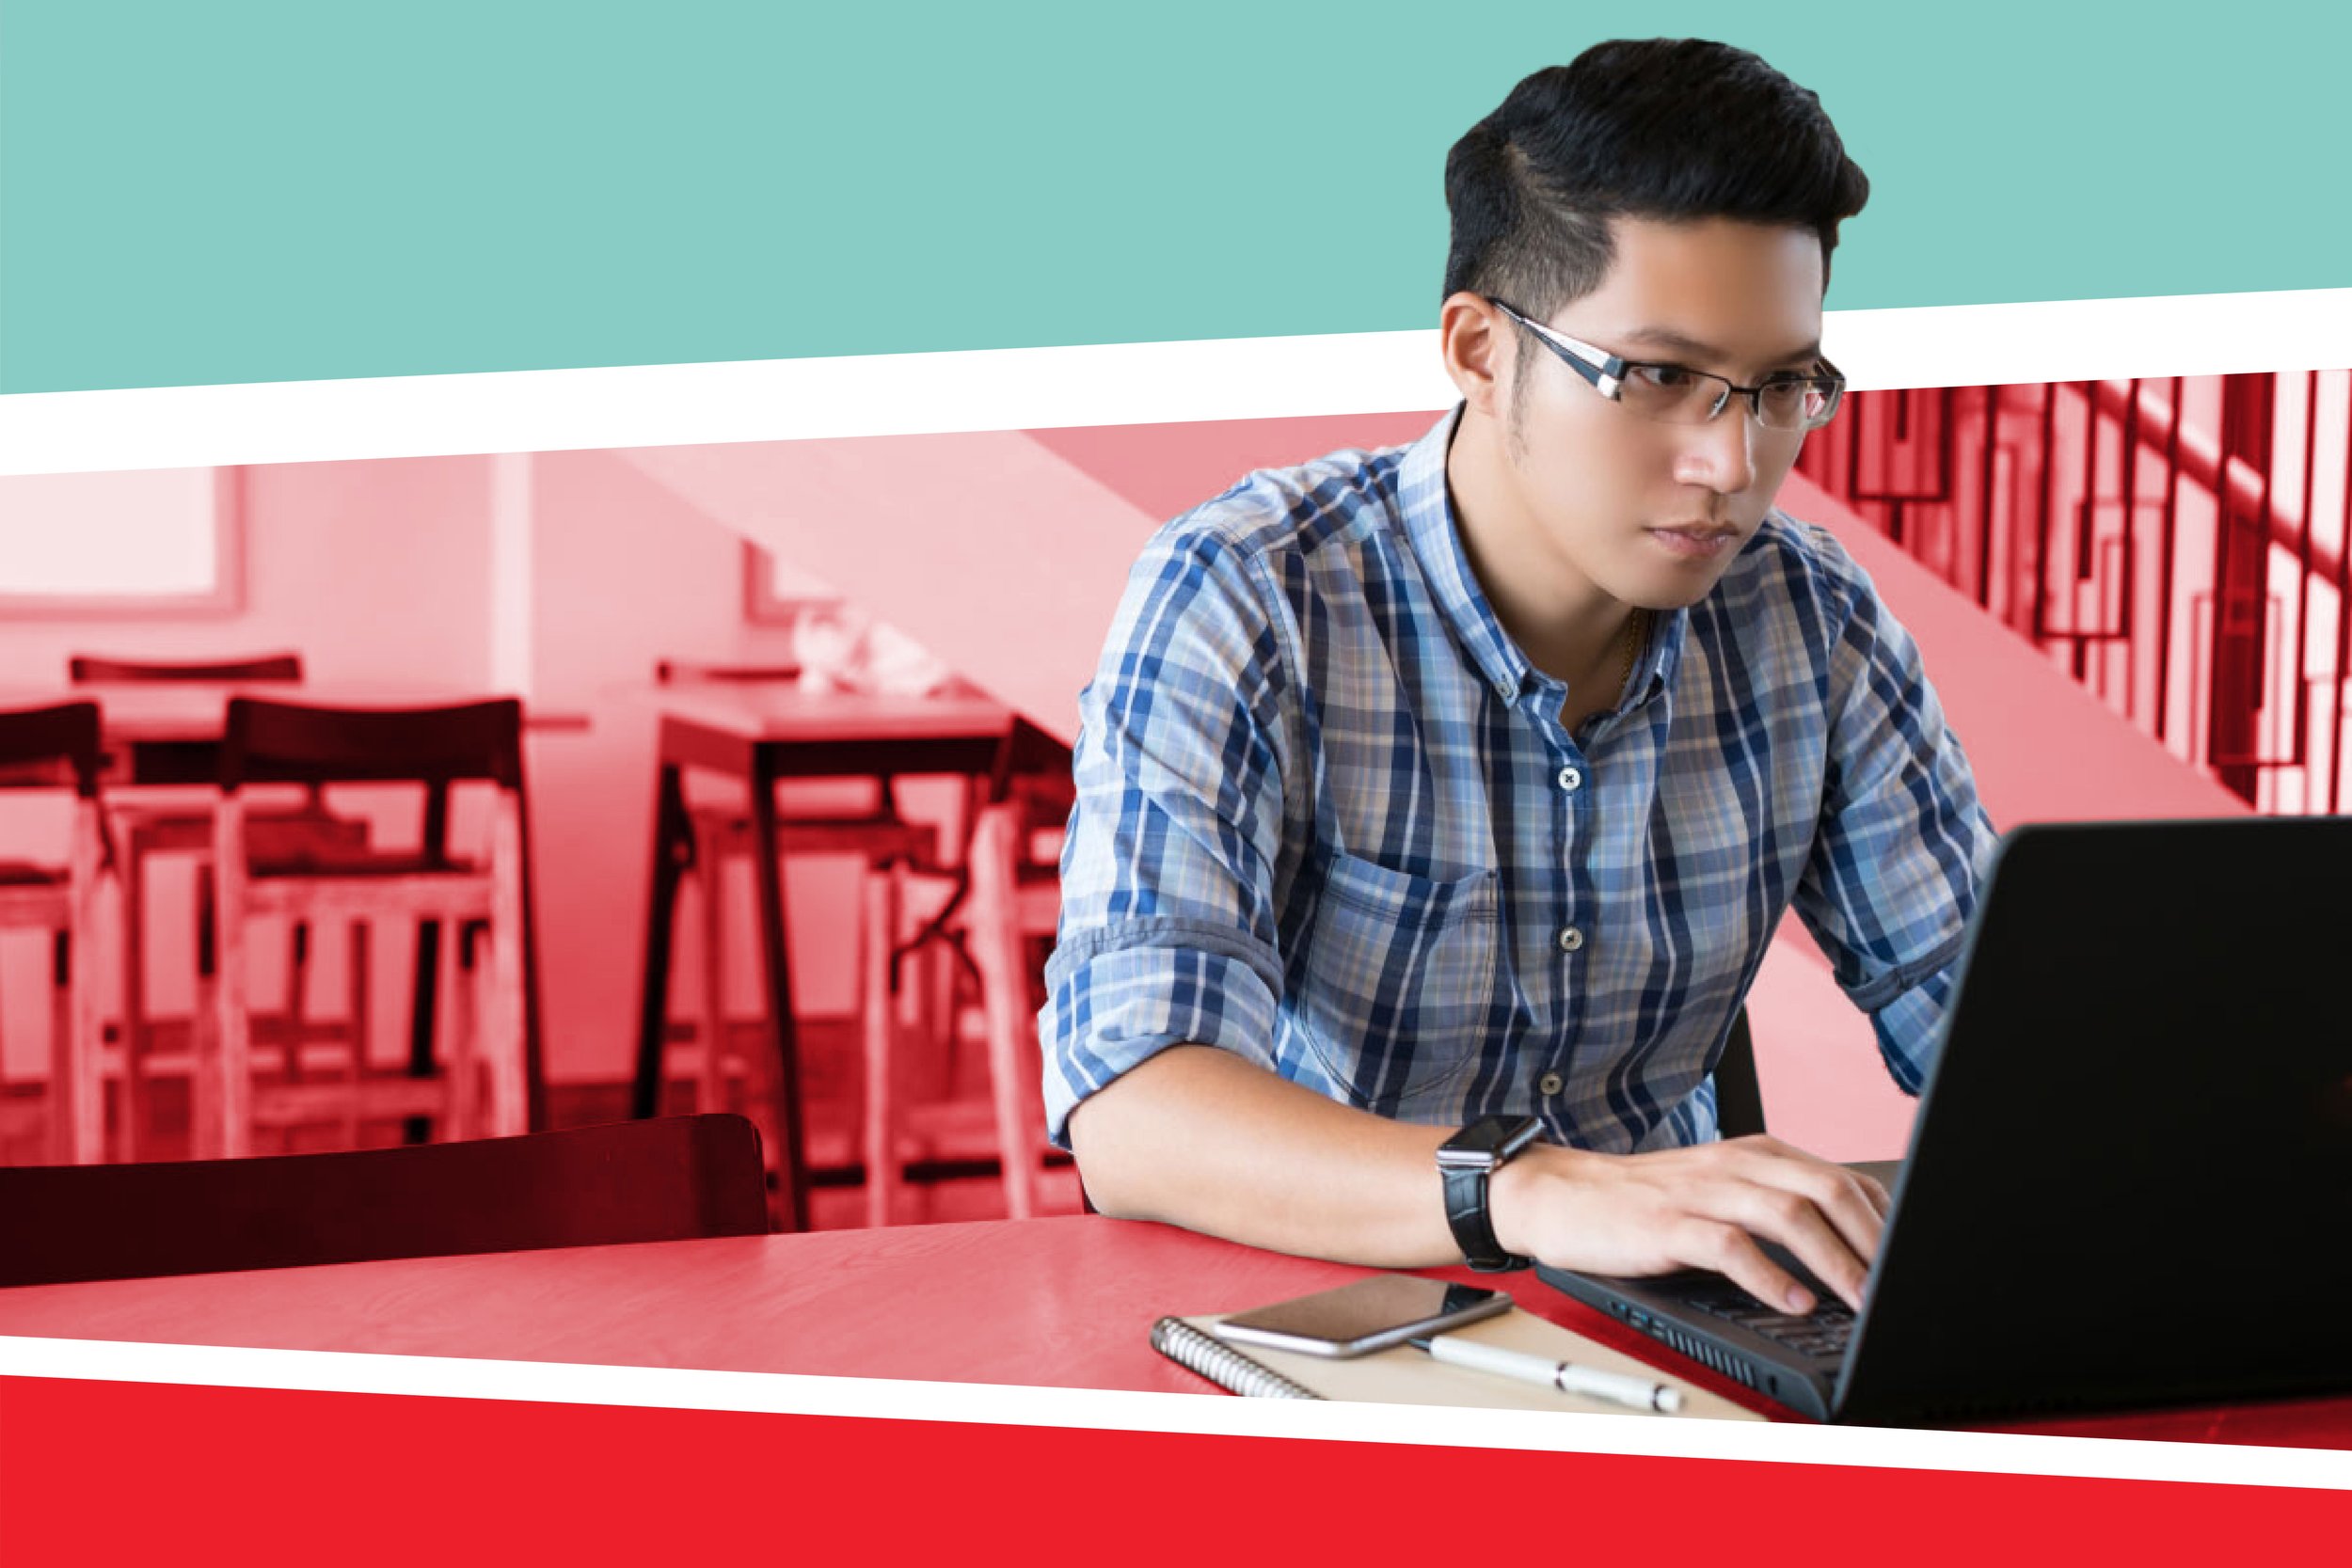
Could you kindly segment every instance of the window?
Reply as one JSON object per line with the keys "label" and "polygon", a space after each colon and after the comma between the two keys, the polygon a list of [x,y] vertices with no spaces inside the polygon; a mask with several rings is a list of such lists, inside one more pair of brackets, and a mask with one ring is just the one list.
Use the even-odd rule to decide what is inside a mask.
{"label": "window", "polygon": [[0,477],[0,616],[206,615],[235,613],[242,606],[242,532],[236,468],[199,468]]}

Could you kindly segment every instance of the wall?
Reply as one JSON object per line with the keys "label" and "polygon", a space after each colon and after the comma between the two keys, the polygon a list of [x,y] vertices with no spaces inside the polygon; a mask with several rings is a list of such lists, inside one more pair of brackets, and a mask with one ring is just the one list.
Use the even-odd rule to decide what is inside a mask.
{"label": "wall", "polygon": [[[653,667],[659,658],[772,665],[791,657],[787,628],[749,623],[742,610],[743,538],[612,452],[548,453],[535,460],[533,705],[545,710],[586,714],[588,728],[544,734],[532,745],[532,778],[549,1077],[614,1080],[628,1074],[638,1008],[654,778]],[[798,1009],[804,1016],[847,1015],[855,1002],[849,927],[837,915],[855,897],[856,863],[839,857],[795,859],[786,879]],[[729,883],[728,1003],[736,1017],[760,1011],[749,878],[739,868]],[[673,972],[673,1011],[691,1017],[699,973],[695,911],[681,902]],[[853,810],[870,787],[786,789],[787,807],[818,810],[830,798]],[[910,815],[939,815],[953,794],[934,787],[901,793]],[[691,799],[724,797],[709,781],[689,779]]]}

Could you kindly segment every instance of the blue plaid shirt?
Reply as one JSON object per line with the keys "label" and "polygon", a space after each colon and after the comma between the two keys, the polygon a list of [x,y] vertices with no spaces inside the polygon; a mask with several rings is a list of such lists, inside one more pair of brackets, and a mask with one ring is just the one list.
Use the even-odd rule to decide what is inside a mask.
{"label": "blue plaid shirt", "polygon": [[1184,1041],[1221,1047],[1334,1099],[1408,1121],[1456,1125],[1491,1111],[1536,1115],[1551,1140],[1614,1153],[1687,1144],[1716,1135],[1711,1068],[1783,912],[1793,903],[1855,1005],[1873,1016],[1886,1066],[1906,1091],[1920,1086],[1994,832],[1910,638],[1831,534],[1773,512],[1705,601],[1654,622],[1620,705],[1572,735],[1559,723],[1566,686],[1533,667],[1498,621],[1462,553],[1445,483],[1452,414],[1414,446],[1260,472],[1158,531],[1134,569],[1095,678],[1084,692],[1058,938],[1041,1019],[1049,1130],[1064,1145],[1073,1106],[1162,1049]]}

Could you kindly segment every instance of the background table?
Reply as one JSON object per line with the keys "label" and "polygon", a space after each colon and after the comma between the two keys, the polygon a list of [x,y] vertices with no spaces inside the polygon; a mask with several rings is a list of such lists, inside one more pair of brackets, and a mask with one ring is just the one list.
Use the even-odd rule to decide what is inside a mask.
{"label": "background table", "polygon": [[[1156,1224],[1073,1216],[411,1260],[0,1291],[0,1335],[1182,1392],[1216,1391],[1148,1347],[1148,1331],[1158,1316],[1233,1311],[1342,1283],[1367,1272],[1227,1243]],[[2003,1423],[1998,1431],[2352,1449],[2352,1396],[2228,1407]],[[1479,1277],[1456,1269],[1436,1276],[1502,1285],[1524,1307],[1769,1414],[1776,1408],[1552,1291],[1528,1274]]]}
{"label": "background table", "polygon": [[853,693],[808,693],[792,687],[660,688],[657,752],[658,773],[631,1115],[647,1117],[660,1112],[676,890],[694,851],[683,788],[684,770],[693,768],[739,780],[748,787],[754,831],[762,978],[778,1056],[775,1112],[783,1147],[777,1151],[787,1221],[795,1231],[808,1227],[808,1164],[780,856],[777,849],[776,785],[781,780],[937,774],[987,775],[994,767],[1013,722],[1010,710],[988,699]]}

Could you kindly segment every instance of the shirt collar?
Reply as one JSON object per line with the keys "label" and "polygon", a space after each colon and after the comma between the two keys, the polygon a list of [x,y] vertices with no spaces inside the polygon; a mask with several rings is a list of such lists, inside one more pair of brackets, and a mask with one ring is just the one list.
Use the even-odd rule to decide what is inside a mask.
{"label": "shirt collar", "polygon": [[1458,404],[1406,452],[1400,472],[1400,499],[1406,536],[1436,601],[1455,636],[1486,683],[1506,702],[1515,700],[1535,671],[1501,625],[1472,572],[1462,546],[1447,481],[1447,454],[1465,405]]}
{"label": "shirt collar", "polygon": [[[1470,565],[1464,550],[1447,481],[1446,460],[1464,405],[1458,404],[1407,451],[1400,467],[1399,495],[1406,534],[1438,605],[1478,672],[1505,702],[1516,701],[1530,684],[1546,681],[1502,626]],[[1640,657],[1630,706],[1638,706],[1673,687],[1686,641],[1690,616],[1685,610],[1653,615],[1646,645]]]}

